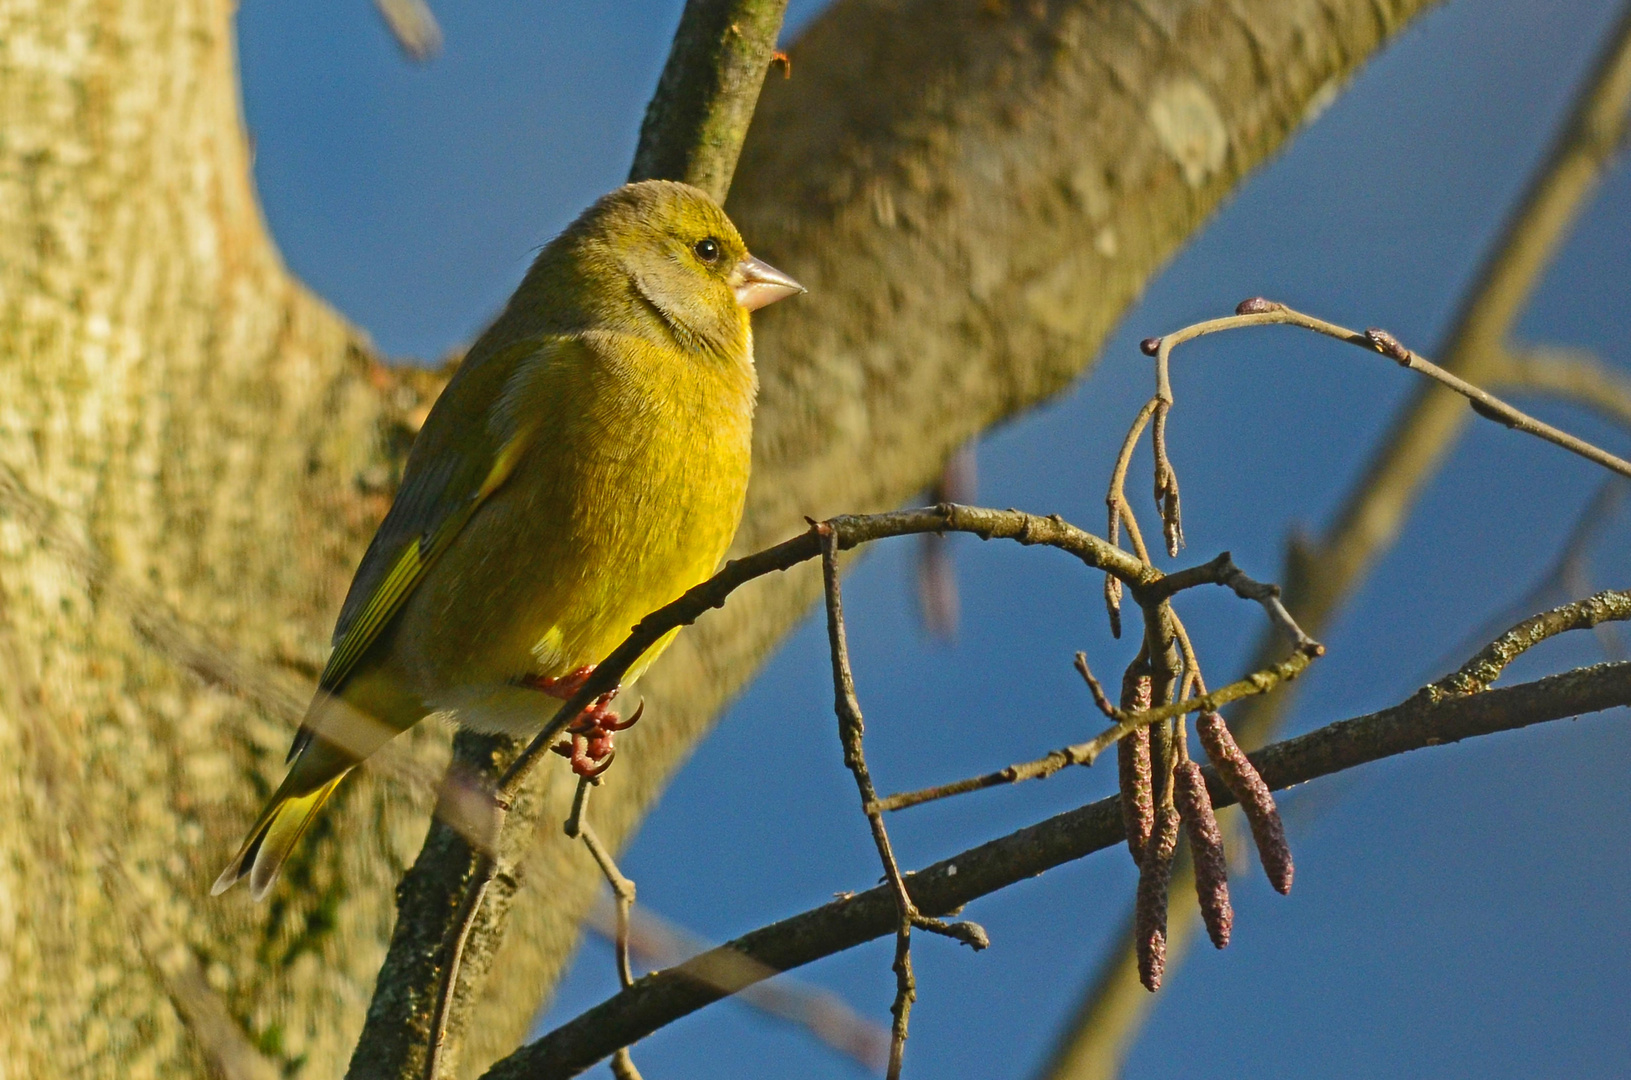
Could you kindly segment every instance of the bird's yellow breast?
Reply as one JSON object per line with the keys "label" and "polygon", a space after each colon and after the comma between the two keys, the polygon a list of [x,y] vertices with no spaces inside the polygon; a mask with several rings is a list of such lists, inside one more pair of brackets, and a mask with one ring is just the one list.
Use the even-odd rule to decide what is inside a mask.
{"label": "bird's yellow breast", "polygon": [[[561,676],[605,658],[642,617],[711,575],[728,547],[740,519],[749,473],[754,380],[750,359],[692,355],[620,335],[601,335],[576,363],[541,370],[510,407],[537,420],[538,429],[503,487],[493,493],[406,605],[380,674],[414,690],[427,709],[471,710],[522,675]],[[548,701],[538,703],[540,721],[550,713]]]}

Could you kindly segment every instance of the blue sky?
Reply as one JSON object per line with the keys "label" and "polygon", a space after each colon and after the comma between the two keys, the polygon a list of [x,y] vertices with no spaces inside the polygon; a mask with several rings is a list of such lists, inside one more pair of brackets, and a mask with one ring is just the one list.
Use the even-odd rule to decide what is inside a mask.
{"label": "blue sky", "polygon": [[[1624,1076],[1631,1072],[1631,846],[1624,841],[1631,742],[1622,712],[1420,753],[1307,786],[1283,798],[1299,872],[1292,896],[1279,898],[1255,874],[1237,882],[1235,944],[1196,952],[1162,992],[1129,1064],[1129,1077]],[[423,69],[403,63],[365,0],[244,0],[240,15],[246,106],[268,218],[290,265],[394,355],[432,358],[472,336],[514,286],[534,251],[585,203],[622,179],[680,4],[442,0],[445,54]],[[1054,513],[1097,527],[1110,457],[1151,381],[1136,342],[1263,293],[1353,326],[1381,325],[1430,353],[1479,259],[1545,146],[1616,5],[1608,1],[1455,0],[1418,21],[1306,132],[1237,194],[1130,311],[1092,374],[1062,396],[991,434],[978,447],[982,502]],[[1078,739],[1096,726],[1068,659],[1080,647],[1106,672],[1127,658],[1105,630],[1096,579],[1046,553],[955,541],[965,620],[955,645],[928,640],[912,612],[910,545],[879,548],[845,582],[873,770],[888,791],[982,771]],[[645,904],[718,940],[875,881],[876,864],[835,740],[821,629],[808,620],[743,695],[666,795],[624,859]],[[1426,494],[1403,537],[1325,639],[1332,651],[1305,683],[1292,731],[1386,705],[1438,674],[1474,628],[1525,594],[1598,482],[1591,466],[1485,423],[1474,427]],[[1176,360],[1173,456],[1183,478],[1189,562],[1227,548],[1250,574],[1272,578],[1290,528],[1322,525],[1408,387],[1404,373],[1363,353],[1279,330],[1190,345]],[[937,940],[921,942],[908,1076],[1026,1077],[1034,1070],[1130,901],[1135,874],[1125,853],[1105,852],[971,906],[994,940],[980,956]],[[1631,366],[1631,169],[1621,163],[1585,215],[1520,324],[1525,340],[1584,346]],[[860,1070],[796,1032],[728,1003],[683,1021],[637,1047],[647,1077],[856,1078]],[[903,813],[889,822],[904,862],[914,866],[1108,792],[1107,774],[1077,769],[1052,780]],[[1183,601],[1212,677],[1239,670],[1260,616],[1218,591]],[[801,971],[883,1021],[892,993],[888,945],[871,945]],[[615,989],[608,949],[589,943],[544,1022],[565,1018]],[[1537,400],[1531,409],[1625,454],[1631,438],[1576,410]],[[1527,677],[1601,657],[1583,636],[1540,649],[1514,674]],[[1624,519],[1594,560],[1597,586],[1628,585]]]}

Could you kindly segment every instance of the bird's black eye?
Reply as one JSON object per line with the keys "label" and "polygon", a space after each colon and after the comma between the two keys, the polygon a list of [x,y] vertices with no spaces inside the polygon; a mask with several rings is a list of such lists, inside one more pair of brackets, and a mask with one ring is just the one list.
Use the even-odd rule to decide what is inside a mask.
{"label": "bird's black eye", "polygon": [[693,250],[697,257],[705,263],[711,264],[717,261],[720,255],[720,247],[717,241],[711,237],[702,239],[695,244]]}

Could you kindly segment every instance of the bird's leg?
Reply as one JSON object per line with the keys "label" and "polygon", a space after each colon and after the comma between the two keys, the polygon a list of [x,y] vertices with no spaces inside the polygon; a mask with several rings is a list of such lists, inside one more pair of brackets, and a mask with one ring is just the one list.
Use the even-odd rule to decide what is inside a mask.
{"label": "bird's leg", "polygon": [[595,665],[586,665],[564,676],[527,675],[519,680],[521,684],[563,701],[571,698],[587,681],[595,669]]}

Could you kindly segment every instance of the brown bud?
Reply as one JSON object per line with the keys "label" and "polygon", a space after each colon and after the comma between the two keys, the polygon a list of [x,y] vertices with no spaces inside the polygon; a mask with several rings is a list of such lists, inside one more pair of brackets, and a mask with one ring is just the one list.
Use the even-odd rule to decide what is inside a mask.
{"label": "brown bud", "polygon": [[1227,860],[1219,827],[1200,767],[1191,760],[1178,763],[1175,772],[1174,800],[1190,842],[1198,901],[1209,936],[1216,948],[1223,949],[1229,942],[1233,916],[1227,885]]}
{"label": "brown bud", "polygon": [[1177,810],[1165,802],[1156,812],[1154,829],[1141,863],[1135,910],[1135,928],[1140,982],[1152,993],[1160,987],[1165,968],[1168,895],[1172,858],[1176,847],[1179,823]]}
{"label": "brown bud", "polygon": [[1196,726],[1200,740],[1219,777],[1238,800],[1248,820],[1263,868],[1274,888],[1283,894],[1288,894],[1292,884],[1294,869],[1282,822],[1269,788],[1236,743],[1220,715],[1216,713],[1204,713],[1198,718]]}
{"label": "brown bud", "polygon": [[1263,297],[1251,297],[1240,302],[1234,311],[1238,315],[1260,314],[1275,311],[1284,310],[1284,305],[1267,299]]}
{"label": "brown bud", "polygon": [[1146,355],[1151,356],[1155,356],[1159,351],[1162,339],[1159,337],[1150,337],[1142,340],[1140,344],[1141,351]]}
{"label": "brown bud", "polygon": [[1411,359],[1411,352],[1388,331],[1378,328],[1368,328],[1365,332],[1365,336],[1372,346],[1380,353],[1393,359],[1401,365],[1409,366]]}

